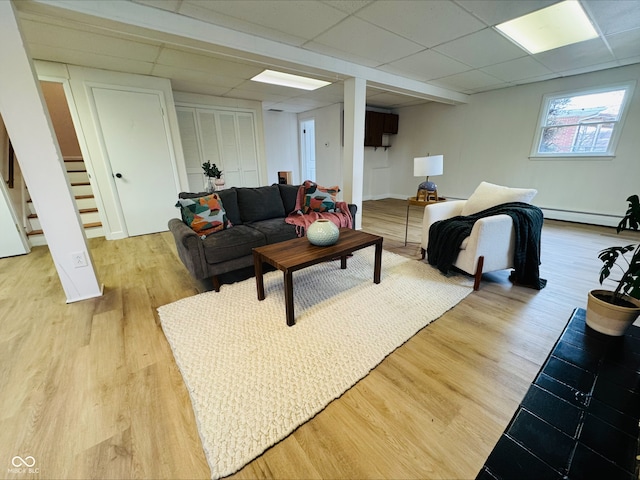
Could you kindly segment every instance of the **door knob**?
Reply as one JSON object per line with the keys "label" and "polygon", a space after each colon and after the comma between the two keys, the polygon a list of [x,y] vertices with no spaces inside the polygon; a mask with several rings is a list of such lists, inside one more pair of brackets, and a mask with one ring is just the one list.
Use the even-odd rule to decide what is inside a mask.
{"label": "door knob", "polygon": [[122,174],[121,173],[117,173],[116,172],[115,177],[120,178],[122,178]]}

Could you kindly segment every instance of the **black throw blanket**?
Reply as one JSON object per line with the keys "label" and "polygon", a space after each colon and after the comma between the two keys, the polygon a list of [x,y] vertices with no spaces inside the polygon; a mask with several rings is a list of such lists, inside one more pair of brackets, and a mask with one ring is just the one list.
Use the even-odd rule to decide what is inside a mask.
{"label": "black throw blanket", "polygon": [[505,214],[512,217],[515,233],[514,271],[509,278],[515,283],[540,290],[546,286],[546,280],[539,278],[540,253],[539,249],[543,222],[543,212],[537,207],[523,202],[513,202],[499,205],[468,216],[459,216],[436,222],[431,225],[429,232],[429,240],[427,248],[428,261],[442,272],[447,274],[456,260],[462,243],[470,234],[473,226],[478,219],[494,215]]}

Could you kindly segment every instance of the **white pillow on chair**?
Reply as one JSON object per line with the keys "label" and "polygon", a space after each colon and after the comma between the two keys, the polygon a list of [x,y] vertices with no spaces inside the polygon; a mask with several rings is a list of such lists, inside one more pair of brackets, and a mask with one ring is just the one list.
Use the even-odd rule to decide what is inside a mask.
{"label": "white pillow on chair", "polygon": [[528,189],[507,187],[484,182],[480,184],[466,202],[461,211],[461,215],[465,216],[470,215],[501,204],[513,202],[517,202],[530,203],[537,193],[537,189]]}

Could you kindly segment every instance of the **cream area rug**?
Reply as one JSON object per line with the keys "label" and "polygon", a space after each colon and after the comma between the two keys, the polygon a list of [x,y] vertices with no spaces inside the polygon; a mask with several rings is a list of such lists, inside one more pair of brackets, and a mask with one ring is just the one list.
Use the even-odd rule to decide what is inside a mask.
{"label": "cream area rug", "polygon": [[222,286],[219,293],[207,292],[158,308],[162,327],[189,392],[204,450],[214,479],[232,474],[313,417],[365,376],[388,355],[431,322],[453,307],[472,291],[472,281],[464,276],[445,277],[436,268],[383,250],[381,284],[373,284],[374,248],[357,251],[348,261],[347,270],[341,270],[339,260],[318,265],[293,273],[296,326],[286,326],[282,271],[273,271],[264,276],[266,300],[257,301],[255,279]]}

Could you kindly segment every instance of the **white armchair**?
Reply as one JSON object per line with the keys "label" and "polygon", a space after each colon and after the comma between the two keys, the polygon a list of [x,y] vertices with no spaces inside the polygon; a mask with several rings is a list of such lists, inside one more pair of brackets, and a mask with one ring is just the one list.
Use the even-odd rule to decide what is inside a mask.
{"label": "white armchair", "polygon": [[[501,214],[478,219],[473,226],[471,233],[462,243],[456,260],[453,265],[457,268],[469,274],[474,276],[474,290],[478,290],[483,272],[488,272],[512,268],[514,267],[515,232],[513,226],[513,219],[508,215]],[[512,202],[519,202],[530,203],[538,191],[534,189],[511,188],[482,182],[468,200],[449,201],[431,204],[426,206],[424,211],[422,231],[421,250],[422,260],[426,256],[429,239],[429,229],[434,222],[462,215],[470,215],[500,204]]]}

